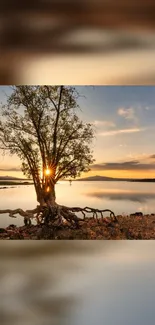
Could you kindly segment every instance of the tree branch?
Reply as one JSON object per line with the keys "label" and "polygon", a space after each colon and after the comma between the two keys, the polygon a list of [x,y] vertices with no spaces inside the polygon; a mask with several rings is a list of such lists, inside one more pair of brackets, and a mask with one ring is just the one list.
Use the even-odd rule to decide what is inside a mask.
{"label": "tree branch", "polygon": [[56,154],[57,140],[57,130],[60,113],[60,108],[62,95],[63,87],[62,85],[60,88],[59,102],[58,103],[57,112],[55,124],[54,128],[53,139],[53,162],[54,162],[56,158]]}
{"label": "tree branch", "polygon": [[58,108],[51,96],[50,92],[49,87],[45,85],[44,87],[46,88],[48,95],[48,97],[52,103],[56,110],[57,112]]}
{"label": "tree branch", "polygon": [[56,182],[61,178],[66,175],[67,172],[68,174],[68,170],[66,170],[67,168],[68,167],[74,162],[78,159],[74,158],[67,164],[65,164],[65,172],[62,173],[62,170],[64,170],[64,166],[60,172],[58,172],[58,174],[56,176]]}
{"label": "tree branch", "polygon": [[[67,140],[66,140],[64,145],[62,149],[61,148],[61,146],[59,146],[57,153],[56,163],[58,164],[59,161],[62,157],[62,155],[69,141],[72,140],[72,136],[77,132],[77,128],[76,130],[73,130],[73,131],[69,136]],[[61,151],[59,150],[61,149]],[[61,142],[60,143],[61,145]]]}

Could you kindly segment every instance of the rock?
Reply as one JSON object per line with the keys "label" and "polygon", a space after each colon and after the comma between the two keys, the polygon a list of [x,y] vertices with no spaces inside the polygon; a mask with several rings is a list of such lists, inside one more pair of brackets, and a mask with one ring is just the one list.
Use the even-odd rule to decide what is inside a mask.
{"label": "rock", "polygon": [[10,228],[16,228],[17,226],[13,224],[12,224],[8,226],[8,228],[12,227]]}
{"label": "rock", "polygon": [[143,213],[141,212],[136,212],[134,213],[129,215],[132,216],[143,216]]}
{"label": "rock", "polygon": [[0,233],[7,233],[7,232],[4,228],[0,228]]}

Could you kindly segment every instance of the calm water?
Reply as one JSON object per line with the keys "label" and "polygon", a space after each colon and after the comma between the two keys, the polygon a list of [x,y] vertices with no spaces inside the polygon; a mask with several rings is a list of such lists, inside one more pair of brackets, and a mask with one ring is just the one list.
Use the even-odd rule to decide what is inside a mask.
{"label": "calm water", "polygon": [[[68,182],[60,182],[56,186],[56,191],[57,203],[69,206],[79,206],[83,207],[88,206],[103,209],[110,209],[114,211],[116,215],[119,214],[129,214],[137,211],[141,211],[146,214],[153,213],[155,212],[155,183],[143,183],[121,182],[73,182],[71,186]],[[10,188],[4,189],[0,189],[0,209],[6,209],[8,208],[13,209],[18,208],[29,209],[33,208],[37,205],[35,192],[33,186],[20,186],[20,185],[15,188]],[[13,219],[6,215],[0,215],[0,227],[4,227],[12,223],[19,225],[23,225],[23,218],[21,217]]]}

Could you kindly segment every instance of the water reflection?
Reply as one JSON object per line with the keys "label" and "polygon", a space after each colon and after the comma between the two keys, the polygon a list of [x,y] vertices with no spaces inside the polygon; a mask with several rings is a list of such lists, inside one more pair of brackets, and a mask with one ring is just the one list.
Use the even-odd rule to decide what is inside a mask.
{"label": "water reflection", "polygon": [[[140,211],[146,214],[155,213],[155,183],[110,182],[72,182],[72,186],[70,186],[69,182],[61,182],[56,186],[56,199],[57,203],[68,206],[73,207],[77,206],[84,207],[88,206],[100,209],[111,209],[116,214],[129,214]],[[37,204],[35,191],[33,186],[28,186],[20,185],[16,188],[0,189],[0,209],[14,209],[21,208],[25,210],[35,208]],[[3,215],[0,215],[0,227],[5,227],[13,223],[16,225],[23,225],[23,218],[19,216],[15,219],[10,218],[7,214]]]}
{"label": "water reflection", "polygon": [[97,192],[95,191],[91,193],[87,193],[88,196],[97,198],[98,199],[108,198],[110,200],[116,200],[122,201],[120,200],[125,200],[142,203],[146,203],[147,201],[151,199],[155,199],[155,193],[143,192],[132,192],[128,191],[124,192],[123,191],[121,192],[117,191],[119,192],[106,191],[108,192],[99,191]]}

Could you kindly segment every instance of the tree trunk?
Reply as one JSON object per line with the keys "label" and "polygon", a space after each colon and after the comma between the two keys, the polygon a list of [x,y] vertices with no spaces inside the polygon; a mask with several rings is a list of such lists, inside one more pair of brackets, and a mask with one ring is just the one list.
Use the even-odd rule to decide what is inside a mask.
{"label": "tree trunk", "polygon": [[48,186],[48,188],[45,188],[43,195],[44,196],[44,200],[46,204],[50,204],[51,206],[55,206],[56,204],[56,200],[55,189],[55,185],[51,185],[53,186]]}
{"label": "tree trunk", "polygon": [[38,203],[39,201],[40,206],[48,205],[55,206],[56,204],[55,199],[56,201],[55,189],[55,185],[49,185],[51,186],[46,186],[40,190],[40,188],[36,189],[37,199]]}

